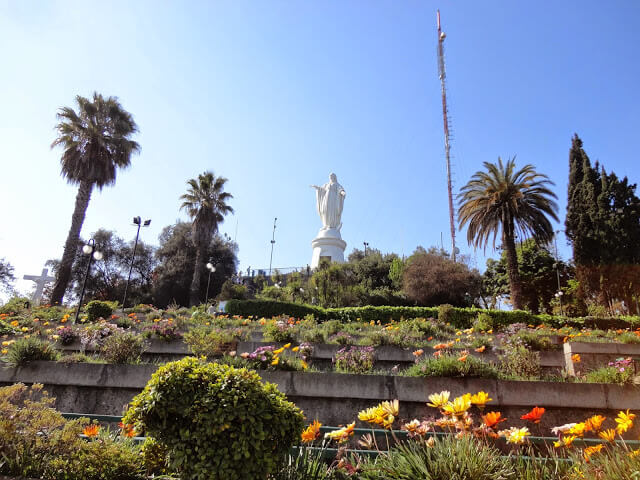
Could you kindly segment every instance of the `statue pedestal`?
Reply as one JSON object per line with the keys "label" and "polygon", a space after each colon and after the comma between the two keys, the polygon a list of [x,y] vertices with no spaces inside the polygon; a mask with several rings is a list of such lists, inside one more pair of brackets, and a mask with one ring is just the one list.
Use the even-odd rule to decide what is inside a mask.
{"label": "statue pedestal", "polygon": [[341,238],[340,231],[336,229],[329,229],[323,230],[321,229],[316,237],[311,243],[313,250],[311,268],[317,268],[322,260],[326,260],[330,262],[344,263],[344,253],[346,246],[346,242]]}

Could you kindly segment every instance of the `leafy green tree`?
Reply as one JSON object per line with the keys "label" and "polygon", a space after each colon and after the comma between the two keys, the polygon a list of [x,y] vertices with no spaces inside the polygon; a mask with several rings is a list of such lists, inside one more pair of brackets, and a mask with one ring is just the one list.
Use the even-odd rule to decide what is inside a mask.
{"label": "leafy green tree", "polygon": [[[180,222],[164,228],[159,237],[159,246],[156,252],[156,258],[158,266],[153,273],[153,290],[154,304],[163,308],[173,302],[185,306],[189,304],[190,296],[190,288],[194,274],[193,270],[196,265],[201,269],[200,276],[209,276],[205,261],[197,264],[194,260],[196,256],[196,251],[192,236],[193,232],[192,225],[186,222]],[[237,245],[227,237],[216,234],[212,238],[205,251],[201,254],[203,259],[211,259],[216,268],[215,272],[211,274],[211,282],[209,288],[209,298],[214,298],[220,293],[223,283],[235,273],[237,268]],[[207,283],[203,281],[197,294],[199,298],[205,298]]]}
{"label": "leafy green tree", "polygon": [[394,289],[399,290],[402,288],[402,281],[405,265],[404,261],[397,257],[392,260],[389,270],[389,274],[388,274]]}
{"label": "leafy green tree", "polygon": [[2,258],[0,261],[0,290],[3,290],[9,293],[12,289],[12,285],[15,280],[14,272],[14,268],[9,262]]}
{"label": "leafy green tree", "polygon": [[76,96],[77,112],[71,107],[62,107],[56,115],[60,122],[55,126],[59,134],[51,147],[61,146],[64,150],[61,159],[61,174],[70,184],[79,185],[70,229],[66,240],[63,254],[51,295],[51,304],[61,304],[71,276],[74,258],[76,254],[80,233],[93,188],[101,189],[106,186],[115,184],[117,169],[129,167],[132,154],[137,153],[141,147],[130,137],[138,130],[131,114],[124,110],[115,97],[104,98],[101,94],[94,93],[92,100],[80,96]]}
{"label": "leafy green tree", "polygon": [[[82,252],[83,241],[78,242],[71,276],[68,289],[65,295],[78,299],[86,276],[86,284],[84,302],[94,299],[101,300],[122,300],[133,253],[134,241],[126,242],[112,231],[100,229],[91,235],[95,242],[95,248],[103,254],[103,258],[99,261],[94,261],[87,277],[87,265],[90,257]],[[128,297],[134,303],[152,303],[152,273],[156,265],[154,254],[154,247],[139,240],[133,265]],[[59,269],[60,260],[48,260],[47,265],[51,267],[54,273]]]}
{"label": "leafy green tree", "polygon": [[209,246],[214,235],[217,231],[219,224],[223,222],[225,215],[234,211],[226,202],[234,196],[223,190],[227,179],[223,177],[216,177],[211,171],[206,171],[195,179],[187,180],[188,188],[187,193],[180,197],[183,202],[180,208],[185,210],[192,219],[192,240],[195,246],[196,252],[194,260],[193,276],[190,288],[190,305],[198,305],[201,300],[201,279],[203,271],[201,267],[206,264],[206,251]]}
{"label": "leafy green tree", "polygon": [[627,312],[637,311],[640,294],[640,213],[640,199],[635,195],[636,185],[630,183],[626,177],[621,180],[612,172],[608,174],[597,162],[592,166],[579,137],[574,135],[569,155],[569,179],[567,216],[565,224],[567,237],[573,248],[573,256],[582,296],[588,300],[590,296],[611,311],[617,300],[624,300]]}
{"label": "leafy green tree", "polygon": [[433,248],[425,252],[417,251],[407,259],[403,277],[403,289],[409,299],[419,306],[435,306],[443,304],[449,304],[462,307],[471,305],[480,293],[482,279],[478,271],[470,268],[464,263],[452,261],[447,253]]}
{"label": "leafy green tree", "polygon": [[[561,289],[566,286],[571,274],[571,270],[563,261],[557,261],[547,247],[536,243],[533,239],[528,239],[516,247],[519,274],[522,281],[522,294],[523,307],[536,314],[542,312],[550,312],[552,302],[558,290],[556,267],[556,262],[560,276]],[[503,249],[500,259],[496,261],[492,259],[487,259],[487,269],[483,277],[483,286],[489,297],[509,295],[509,284],[507,270],[507,260],[506,253]]]}
{"label": "leafy green tree", "polygon": [[547,176],[536,172],[532,164],[525,165],[521,170],[516,170],[515,159],[508,160],[505,165],[499,157],[497,164],[484,162],[485,171],[477,171],[468,183],[460,190],[458,215],[460,228],[468,224],[467,239],[470,245],[485,247],[493,235],[493,247],[500,232],[503,246],[507,257],[507,270],[510,286],[511,301],[515,309],[523,308],[522,287],[518,267],[515,240],[516,232],[524,239],[530,236],[540,243],[549,243],[553,238],[554,232],[548,216],[557,221],[557,206],[554,200],[557,196],[547,187],[553,184]]}

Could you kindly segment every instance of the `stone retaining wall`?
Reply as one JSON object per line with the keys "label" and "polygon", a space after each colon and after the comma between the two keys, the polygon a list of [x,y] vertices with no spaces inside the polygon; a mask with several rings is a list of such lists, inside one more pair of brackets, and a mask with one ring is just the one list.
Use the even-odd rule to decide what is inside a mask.
{"label": "stone retaining wall", "polygon": [[[436,411],[426,406],[428,395],[448,389],[453,397],[468,392],[485,391],[495,400],[488,405],[488,410],[498,410],[514,422],[504,423],[522,425],[519,417],[536,405],[547,409],[541,426],[548,427],[581,420],[596,412],[612,418],[620,410],[640,410],[640,388],[603,384],[581,384],[542,382],[521,382],[486,379],[420,378],[413,377],[292,372],[259,372],[263,379],[273,383],[304,411],[308,420],[316,418],[328,425],[344,424],[356,420],[358,411],[372,406],[383,400],[398,399],[401,405],[401,420],[437,415]],[[56,408],[68,412],[119,415],[134,395],[141,391],[157,367],[153,365],[63,364],[54,362],[34,362],[24,367],[0,369],[0,385],[8,385],[16,382],[44,384],[46,389],[56,398]]]}

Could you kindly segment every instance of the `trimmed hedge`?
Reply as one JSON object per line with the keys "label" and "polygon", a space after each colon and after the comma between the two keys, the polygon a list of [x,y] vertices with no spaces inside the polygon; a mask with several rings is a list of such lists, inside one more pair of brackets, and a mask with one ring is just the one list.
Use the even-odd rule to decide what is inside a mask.
{"label": "trimmed hedge", "polygon": [[310,314],[319,319],[325,319],[325,312],[323,308],[289,302],[282,302],[270,300],[242,300],[232,299],[227,302],[225,309],[226,312],[233,315],[238,315],[246,317],[253,316],[264,317],[268,318],[276,316],[285,315],[299,318],[303,318]]}
{"label": "trimmed hedge", "polygon": [[[394,320],[398,321],[403,319],[422,318],[437,318],[439,314],[439,307],[366,306],[362,307],[324,308],[308,305],[267,300],[229,300],[226,306],[226,312],[233,315],[268,317],[284,315],[302,318],[311,313],[318,320],[336,319],[346,322],[361,322],[380,321],[384,323]],[[568,325],[580,328],[584,327],[606,329],[613,329],[635,327],[640,326],[640,317],[621,317],[601,318],[591,317],[571,318],[554,316],[545,314],[535,315],[521,310],[509,311],[454,307],[447,314],[449,322],[457,328],[467,328],[471,327],[478,314],[482,312],[490,316],[493,328],[518,323],[532,324],[537,325],[543,323],[555,327]]]}

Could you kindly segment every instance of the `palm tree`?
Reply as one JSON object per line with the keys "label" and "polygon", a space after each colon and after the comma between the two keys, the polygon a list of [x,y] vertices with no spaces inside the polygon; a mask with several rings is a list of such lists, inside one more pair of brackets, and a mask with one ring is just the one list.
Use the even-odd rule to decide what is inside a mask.
{"label": "palm tree", "polygon": [[556,195],[547,186],[554,185],[547,176],[536,172],[534,167],[529,164],[516,171],[515,156],[504,165],[500,157],[497,164],[484,162],[485,171],[476,172],[471,179],[461,190],[459,197],[459,229],[468,223],[467,238],[469,245],[486,247],[490,236],[493,235],[493,247],[501,229],[502,247],[506,251],[511,300],[514,308],[519,310],[522,306],[520,279],[515,244],[516,232],[523,240],[529,236],[543,244],[551,241],[554,234],[548,215],[558,222],[557,213]]}
{"label": "palm tree", "polygon": [[93,188],[101,188],[115,183],[117,169],[129,167],[132,153],[140,152],[139,144],[129,138],[137,131],[137,126],[130,113],[124,110],[115,97],[104,98],[101,94],[94,93],[92,100],[76,95],[77,112],[71,107],[62,107],[57,114],[59,122],[56,126],[58,136],[51,147],[62,146],[64,150],[61,159],[61,174],[70,184],[79,185],[71,225],[51,296],[51,304],[61,303],[69,282],[80,233]]}
{"label": "palm tree", "polygon": [[183,202],[180,208],[185,210],[192,219],[192,234],[196,252],[194,271],[190,288],[190,305],[195,305],[199,304],[200,280],[206,251],[219,224],[223,222],[226,214],[233,213],[233,208],[225,203],[234,196],[224,190],[224,186],[227,181],[225,177],[216,177],[211,171],[206,171],[195,179],[187,180],[188,192],[180,197]]}

